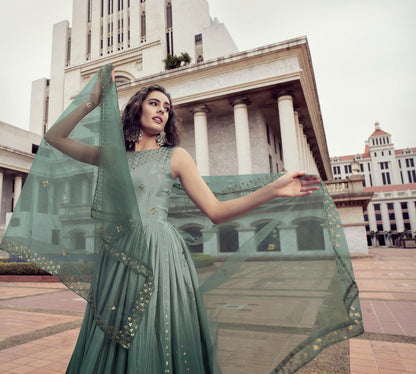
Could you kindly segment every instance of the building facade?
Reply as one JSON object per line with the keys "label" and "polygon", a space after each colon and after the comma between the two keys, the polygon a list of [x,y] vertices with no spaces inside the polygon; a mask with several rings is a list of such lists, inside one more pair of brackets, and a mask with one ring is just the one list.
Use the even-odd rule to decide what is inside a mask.
{"label": "building facade", "polygon": [[73,0],[73,20],[71,28],[67,20],[54,25],[53,32],[51,71],[50,79],[39,79],[32,84],[32,100],[35,105],[31,105],[30,131],[43,135],[48,127],[52,125],[63,111],[98,68],[110,62],[116,67],[116,82],[121,83],[128,83],[147,76],[163,72],[165,68],[164,59],[169,55],[188,54],[193,62],[200,62],[237,52],[237,48],[225,26],[209,16],[208,2],[203,0]]}
{"label": "building facade", "polygon": [[0,146],[0,238],[3,234],[20,195],[21,190],[34,158],[42,137],[42,136],[20,129],[0,121],[0,137],[1,141]]}
{"label": "building facade", "polygon": [[381,129],[377,122],[374,131],[365,143],[365,150],[363,154],[350,155],[331,158],[332,169],[335,180],[347,180],[353,173],[353,169],[357,168],[364,178],[364,191],[373,192],[374,196],[364,213],[364,217],[366,224],[366,232],[368,244],[373,246],[382,245],[395,245],[398,238],[414,238],[416,231],[416,148],[395,149],[391,135]]}
{"label": "building facade", "polygon": [[[238,52],[224,25],[210,18],[206,0],[74,0],[72,28],[66,20],[54,26],[51,77],[35,81],[32,86],[31,131],[43,135],[94,74],[105,64],[113,63],[121,110],[132,95],[145,85],[158,84],[164,86],[170,93],[184,129],[183,147],[193,156],[202,175],[226,175],[281,172],[287,170],[302,170],[319,175],[324,180],[332,180],[332,172],[309,47],[306,37],[302,37],[242,52]],[[244,242],[247,232],[259,230],[270,221],[265,212],[252,221],[241,218],[211,228],[211,224],[205,217],[193,222],[177,220],[178,228],[197,237],[209,231],[210,240],[192,249],[215,255],[220,255],[232,251]],[[299,251],[305,254],[304,244],[299,242],[302,219],[295,222],[281,222],[275,227],[270,243],[258,243],[258,255],[292,255]],[[71,227],[69,217],[67,221],[56,223],[56,233],[49,236],[55,246],[58,237],[67,242],[78,243],[77,247],[87,246],[93,227]],[[80,194],[61,186],[65,196],[65,209],[84,206],[87,215],[94,185],[85,183],[80,204]],[[311,223],[319,240],[310,255],[322,255],[331,253],[328,229],[324,221]],[[350,230],[350,252],[366,252],[362,245],[355,247],[357,240],[365,241],[364,222],[348,212],[348,225],[359,230]],[[187,52],[192,58],[191,64],[167,71],[162,60],[170,54],[177,54]],[[53,212],[40,208],[46,219],[51,219]],[[360,209],[361,200],[353,209]]]}

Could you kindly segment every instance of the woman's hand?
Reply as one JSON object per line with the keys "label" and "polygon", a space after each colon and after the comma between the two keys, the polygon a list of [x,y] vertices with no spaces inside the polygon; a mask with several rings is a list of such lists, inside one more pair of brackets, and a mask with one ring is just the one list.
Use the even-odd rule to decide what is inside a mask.
{"label": "woman's hand", "polygon": [[111,75],[111,78],[109,74],[105,74],[108,80],[107,82],[103,82],[103,76],[102,78],[103,70],[103,69],[107,69],[111,67],[109,66],[105,66],[99,71],[97,80],[95,84],[92,92],[90,96],[90,100],[92,105],[92,109],[96,107],[100,104],[105,88],[106,87],[111,86],[111,84],[115,81],[114,70],[113,68]]}
{"label": "woman's hand", "polygon": [[275,197],[298,197],[310,195],[314,191],[320,189],[320,179],[315,175],[306,175],[305,171],[300,172],[289,172],[285,174],[279,178],[271,184],[274,190]]}

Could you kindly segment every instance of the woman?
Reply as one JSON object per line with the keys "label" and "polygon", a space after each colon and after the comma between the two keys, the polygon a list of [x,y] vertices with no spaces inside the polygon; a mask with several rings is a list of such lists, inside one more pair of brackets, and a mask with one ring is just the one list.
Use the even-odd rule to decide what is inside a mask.
{"label": "woman", "polygon": [[[197,207],[215,224],[235,218],[277,198],[305,197],[320,189],[317,176],[306,176],[304,172],[290,172],[251,193],[231,200],[219,201],[198,173],[195,163],[187,151],[179,147],[179,134],[175,121],[176,117],[170,97],[161,86],[151,86],[141,90],[131,98],[123,113],[123,134],[126,153],[118,151],[121,141],[117,118],[115,86],[111,80],[110,66],[101,69],[98,78],[80,94],[75,103],[46,134],[45,138],[48,143],[71,158],[89,164],[99,166],[98,179],[92,212],[99,222],[95,244],[98,254],[93,260],[96,265],[90,291],[84,296],[89,301],[81,330],[67,373],[220,373],[213,346],[216,340],[210,329],[203,302],[198,287],[197,275],[185,243],[174,227],[167,222],[168,203],[175,180],[179,180],[183,189]],[[72,135],[80,126],[90,130],[92,125],[82,123],[94,115],[96,106],[101,107],[97,121],[102,127],[100,145],[93,145],[74,139]],[[83,283],[67,273],[60,279],[79,291]],[[296,350],[306,356],[289,365],[297,369],[312,357],[306,355],[309,345]],[[59,276],[68,255],[64,250],[63,265],[58,269],[46,268]],[[33,261],[33,256],[28,249],[23,257]],[[50,187],[50,180],[42,180],[42,186]],[[212,283],[218,282],[219,277],[214,274]],[[342,328],[354,325],[355,320]],[[110,113],[116,113],[112,122]]]}

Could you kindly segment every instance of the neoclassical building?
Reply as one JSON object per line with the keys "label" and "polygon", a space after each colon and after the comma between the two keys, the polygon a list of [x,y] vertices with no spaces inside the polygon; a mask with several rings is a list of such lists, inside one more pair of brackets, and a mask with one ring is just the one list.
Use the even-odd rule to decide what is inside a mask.
{"label": "neoclassical building", "polygon": [[0,215],[0,238],[4,231],[19,197],[24,182],[29,171],[39,145],[42,137],[31,132],[23,130],[3,122],[0,122]]}
{"label": "neoclassical building", "polygon": [[416,148],[395,149],[391,134],[381,130],[379,123],[375,123],[375,129],[365,143],[365,149],[363,154],[349,155],[330,158],[335,179],[344,180],[352,176],[354,164],[364,178],[364,191],[375,193],[364,214],[366,225],[366,234],[369,245],[393,245],[397,237],[415,237],[416,230]]}
{"label": "neoclassical building", "polygon": [[[74,0],[72,28],[66,20],[54,26],[53,36],[51,77],[33,81],[30,126],[32,132],[42,135],[99,69],[108,62],[114,65],[121,111],[133,94],[142,87],[151,84],[161,84],[170,92],[184,130],[183,147],[193,155],[202,176],[280,172],[287,170],[303,170],[317,174],[324,180],[332,180],[332,172],[309,47],[305,36],[246,51],[239,52],[224,25],[210,18],[207,0]],[[260,229],[269,222],[266,205],[263,213],[250,222],[242,218],[215,227],[207,242],[192,249],[216,255],[231,252],[243,242],[246,232]],[[258,254],[290,255],[305,248],[305,243],[299,243],[302,220],[278,223],[268,243],[258,243]],[[79,247],[86,246],[93,227],[71,227],[69,220],[60,224],[59,233],[51,234],[51,240],[75,241]],[[361,215],[349,215],[347,238],[352,237],[350,251],[355,252],[366,252],[364,223]],[[330,245],[325,221],[309,222],[309,227],[315,227],[316,239],[312,254],[328,254]],[[89,214],[88,182],[82,191],[65,191],[65,207],[69,208],[73,205]],[[177,221],[179,229],[199,236],[206,232],[210,224],[202,217],[198,222]],[[166,70],[164,60],[168,54],[191,55],[191,63],[172,70]],[[365,199],[357,202],[353,209],[361,210]],[[42,214],[52,214],[43,208]],[[225,244],[225,237],[233,239]]]}

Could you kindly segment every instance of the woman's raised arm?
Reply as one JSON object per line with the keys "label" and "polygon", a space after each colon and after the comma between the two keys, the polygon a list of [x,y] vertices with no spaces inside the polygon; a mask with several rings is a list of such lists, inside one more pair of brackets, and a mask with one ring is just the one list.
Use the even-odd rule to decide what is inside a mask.
{"label": "woman's raised arm", "polygon": [[70,113],[54,125],[45,135],[45,139],[50,145],[71,157],[77,160],[94,165],[98,165],[99,161],[99,147],[97,146],[89,145],[67,137],[68,136],[81,119],[98,106],[101,100],[102,90],[102,85],[101,70],[92,92],[89,98],[84,101]]}
{"label": "woman's raised arm", "polygon": [[177,148],[173,153],[172,158],[172,172],[174,177],[178,177],[185,191],[198,208],[215,224],[230,220],[247,212],[275,198],[282,197],[297,197],[306,196],[319,189],[320,179],[316,176],[305,176],[305,172],[293,172],[287,173],[273,182],[248,195],[236,199],[225,201],[219,201],[214,195],[200,175],[192,158],[187,151],[181,148]]}

